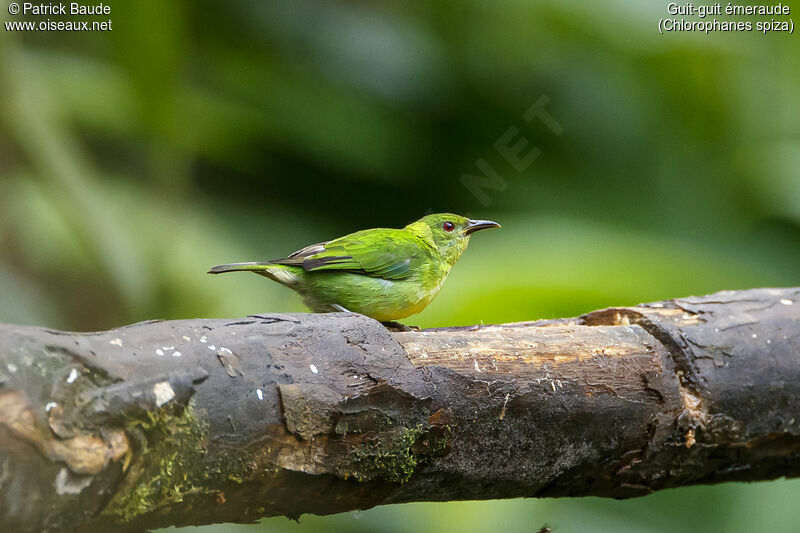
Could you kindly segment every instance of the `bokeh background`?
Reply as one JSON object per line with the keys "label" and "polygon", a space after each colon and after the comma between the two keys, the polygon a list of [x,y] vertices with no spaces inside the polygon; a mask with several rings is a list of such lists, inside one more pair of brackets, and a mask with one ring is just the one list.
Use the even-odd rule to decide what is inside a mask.
{"label": "bokeh background", "polygon": [[[658,19],[666,16],[666,1],[429,1],[135,1],[113,2],[111,33],[9,32],[0,29],[0,321],[77,330],[98,330],[152,318],[222,317],[304,309],[294,293],[255,275],[206,276],[206,268],[217,263],[278,258],[304,245],[367,227],[399,227],[429,212],[450,211],[501,222],[503,229],[477,235],[435,303],[409,322],[425,327],[572,316],[597,308],[747,287],[800,285],[800,37],[786,34],[657,33]],[[273,518],[256,525],[201,527],[205,532],[428,531],[534,531],[546,523],[560,533],[572,531],[800,531],[800,481],[675,489],[628,502],[576,499],[400,505],[329,517]],[[517,144],[536,159],[514,163],[495,146]],[[485,187],[461,178],[489,165],[497,177]],[[546,102],[549,121],[525,115],[535,102]],[[5,0],[0,17],[9,21]]]}

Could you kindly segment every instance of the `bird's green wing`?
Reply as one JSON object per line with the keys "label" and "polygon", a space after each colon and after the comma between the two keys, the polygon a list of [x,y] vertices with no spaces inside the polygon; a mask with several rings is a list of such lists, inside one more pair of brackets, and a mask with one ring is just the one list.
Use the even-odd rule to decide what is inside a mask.
{"label": "bird's green wing", "polygon": [[418,238],[403,230],[378,228],[360,231],[334,240],[309,246],[272,263],[302,266],[306,271],[337,270],[356,272],[374,277],[394,280],[406,278],[414,267],[422,263],[428,256],[426,244]]}

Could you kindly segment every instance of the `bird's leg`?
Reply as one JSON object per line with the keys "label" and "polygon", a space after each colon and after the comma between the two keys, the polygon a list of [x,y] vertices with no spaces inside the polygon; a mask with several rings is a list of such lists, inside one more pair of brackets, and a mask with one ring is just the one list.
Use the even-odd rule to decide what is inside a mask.
{"label": "bird's leg", "polygon": [[[394,321],[388,321],[380,323],[390,331],[406,332],[415,331],[420,331],[420,328],[417,326],[407,326],[398,322]],[[349,310],[338,304],[330,304],[331,308],[341,312],[350,312]]]}
{"label": "bird's leg", "polygon": [[390,331],[408,332],[413,331],[420,331],[420,328],[417,326],[407,326],[398,322],[394,321],[385,321],[380,323]]}
{"label": "bird's leg", "polygon": [[[398,322],[394,321],[386,321],[380,323],[390,331],[402,332],[419,331],[421,329],[417,326],[407,326]],[[330,304],[331,308],[341,312],[350,312],[349,310],[338,304]]]}

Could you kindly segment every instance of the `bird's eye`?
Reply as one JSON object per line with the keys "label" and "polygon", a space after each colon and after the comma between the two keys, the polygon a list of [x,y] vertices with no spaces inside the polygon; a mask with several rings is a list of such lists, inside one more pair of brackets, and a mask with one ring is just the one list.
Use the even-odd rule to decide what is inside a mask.
{"label": "bird's eye", "polygon": [[443,228],[445,231],[450,232],[454,230],[455,226],[452,221],[447,221],[443,223]]}

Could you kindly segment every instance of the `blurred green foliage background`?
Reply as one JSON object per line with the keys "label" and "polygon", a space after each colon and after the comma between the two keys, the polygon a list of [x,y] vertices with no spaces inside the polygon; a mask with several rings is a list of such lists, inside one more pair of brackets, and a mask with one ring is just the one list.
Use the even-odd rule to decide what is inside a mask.
{"label": "blurred green foliage background", "polygon": [[[403,225],[431,211],[451,211],[502,222],[503,230],[478,235],[431,308],[409,321],[424,327],[571,316],[595,309],[728,289],[800,285],[800,39],[788,34],[658,34],[658,19],[666,16],[666,2],[619,0],[599,3],[574,1],[350,1],[236,2],[138,0],[112,3],[111,33],[0,32],[0,321],[94,331],[152,318],[218,317],[304,309],[295,293],[254,275],[206,276],[206,268],[217,263],[278,258],[302,246],[366,227]],[[571,531],[800,531],[800,482],[778,481],[674,490],[627,502],[581,499],[402,505],[326,518],[270,519],[253,526],[217,526],[214,531],[534,531],[546,522],[560,533]],[[505,133],[541,153],[520,171],[494,146]],[[502,178],[477,194],[461,182],[462,174],[477,174],[481,158]],[[525,120],[524,113],[543,96],[561,134],[540,119]]]}

